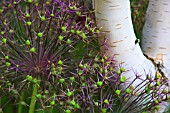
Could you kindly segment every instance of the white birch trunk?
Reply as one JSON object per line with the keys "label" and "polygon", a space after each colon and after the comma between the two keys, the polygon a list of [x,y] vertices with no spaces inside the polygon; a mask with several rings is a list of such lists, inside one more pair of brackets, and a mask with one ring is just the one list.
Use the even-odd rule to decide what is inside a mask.
{"label": "white birch trunk", "polygon": [[146,21],[143,30],[142,45],[142,49],[144,52],[146,54],[163,64],[165,68],[163,68],[164,73],[166,77],[170,79],[170,0],[150,0],[150,2],[148,8],[146,17]]}
{"label": "white birch trunk", "polygon": [[[162,69],[162,71],[168,79],[169,81],[170,79],[170,0],[150,0],[146,15],[146,21],[143,29],[142,44],[142,48],[143,52],[154,59],[158,63],[160,62],[164,66]],[[162,108],[163,109],[158,112],[162,113],[165,106],[161,106]],[[169,82],[170,84],[170,81]]]}
{"label": "white birch trunk", "polygon": [[[138,43],[136,44],[135,45],[136,36],[135,36],[132,24],[130,6],[130,1],[128,0],[95,0],[95,14],[97,22],[98,25],[102,27],[102,32],[106,32],[104,34],[107,39],[107,43],[108,49],[106,49],[103,45],[102,47],[104,38],[102,36],[99,40],[99,42],[101,46],[101,52],[104,54],[108,54],[109,58],[114,56],[114,60],[118,61],[116,62],[117,66],[120,66],[128,70],[125,74],[129,81],[132,81],[135,77],[136,72],[142,76],[142,78],[145,78],[147,73],[153,74],[151,75],[155,76],[155,70],[153,65],[150,61],[146,59],[141,50]],[[136,85],[141,82],[140,81],[136,81],[134,85]]]}

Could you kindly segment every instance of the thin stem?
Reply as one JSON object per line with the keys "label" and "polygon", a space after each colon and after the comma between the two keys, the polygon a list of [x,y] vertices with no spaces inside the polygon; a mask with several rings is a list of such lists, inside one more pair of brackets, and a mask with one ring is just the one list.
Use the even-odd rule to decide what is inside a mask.
{"label": "thin stem", "polygon": [[38,88],[40,83],[39,80],[40,80],[39,78],[37,84],[33,84],[33,90],[32,94],[31,101],[29,109],[29,113],[34,113],[36,101],[37,98],[36,97],[38,90]]}
{"label": "thin stem", "polygon": [[0,99],[0,113],[3,113],[1,107],[1,103],[2,105],[1,101],[1,97]]}
{"label": "thin stem", "polygon": [[20,98],[19,106],[18,109],[18,113],[24,113],[22,112],[23,108],[23,105],[21,103],[23,102],[24,96],[24,92],[22,92]]}

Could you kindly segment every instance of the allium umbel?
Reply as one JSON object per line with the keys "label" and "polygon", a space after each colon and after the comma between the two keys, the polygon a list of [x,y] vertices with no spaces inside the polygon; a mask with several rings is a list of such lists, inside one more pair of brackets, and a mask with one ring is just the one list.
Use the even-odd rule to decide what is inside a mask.
{"label": "allium umbel", "polygon": [[[14,92],[17,96],[22,91],[30,93],[29,87],[33,85],[33,93],[37,95],[37,97],[32,97],[30,108],[35,102],[36,98],[44,97],[45,99],[45,90],[51,92],[55,94],[57,89],[57,84],[65,81],[61,78],[65,76],[69,77],[70,71],[74,69],[74,63],[79,57],[73,54],[78,47],[87,48],[96,35],[99,31],[94,25],[94,19],[91,13],[86,12],[89,11],[83,6],[81,6],[76,2],[57,0],[44,0],[40,1],[34,0],[20,0],[16,1],[12,0],[9,2],[4,0],[0,2],[1,5],[0,10],[0,59],[0,73],[1,71],[0,80],[0,88],[4,88],[0,92],[2,98],[4,94]],[[72,95],[70,91],[65,92],[68,97]],[[55,104],[51,99],[51,105]],[[86,54],[86,50],[84,50],[83,54]]]}
{"label": "allium umbel", "polygon": [[[42,110],[45,112],[54,112],[69,113],[118,113],[137,113],[159,109],[159,104],[163,101],[169,101],[169,91],[165,90],[158,90],[163,87],[164,83],[160,76],[152,77],[147,75],[138,86],[133,86],[133,82],[141,78],[136,73],[136,78],[130,83],[128,83],[128,79],[125,75],[126,71],[122,66],[117,71],[114,62],[114,57],[112,61],[106,56],[96,55],[96,50],[94,50],[93,45],[94,41],[100,32],[98,28],[95,25],[93,14],[75,0],[75,2],[68,0],[21,0],[8,2],[4,0],[1,4],[0,13],[0,40],[1,38],[0,47],[0,99],[7,95],[11,98],[15,98],[19,105],[18,111],[25,112],[21,106],[29,104],[29,113]],[[39,109],[35,109],[35,104],[39,104]],[[0,105],[3,109],[5,105]],[[79,56],[82,51],[84,52]],[[126,86],[123,89],[122,86]],[[25,99],[23,95],[26,95]],[[26,102],[28,100],[31,102]]]}

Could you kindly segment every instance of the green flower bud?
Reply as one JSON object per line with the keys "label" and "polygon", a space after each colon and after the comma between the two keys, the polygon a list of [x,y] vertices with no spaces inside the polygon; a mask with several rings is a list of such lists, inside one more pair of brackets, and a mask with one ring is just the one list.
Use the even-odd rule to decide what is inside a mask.
{"label": "green flower bud", "polygon": [[83,74],[83,70],[79,70],[78,73],[78,75],[82,75]]}
{"label": "green flower bud", "polygon": [[38,33],[38,37],[42,38],[43,34],[44,33],[40,32]]}
{"label": "green flower bud", "polygon": [[159,81],[156,81],[156,85],[159,86],[161,85]]}
{"label": "green flower bud", "polygon": [[52,71],[51,73],[52,75],[56,75],[57,71]]}
{"label": "green flower bud", "polygon": [[36,84],[37,83],[37,79],[35,77],[32,81],[33,84]]}
{"label": "green flower bud", "polygon": [[7,41],[7,39],[6,38],[2,38],[2,41],[5,45]]}
{"label": "green flower bud", "polygon": [[123,75],[120,79],[120,82],[123,83],[126,81],[126,77],[124,76]]}
{"label": "green flower bud", "polygon": [[121,91],[122,90],[116,90],[116,94],[119,95],[120,95]]}
{"label": "green flower bud", "polygon": [[161,75],[160,74],[156,74],[156,79],[160,79],[161,77]]}
{"label": "green flower bud", "polygon": [[63,78],[58,80],[60,81],[58,82],[63,83],[65,80]]}
{"label": "green flower bud", "polygon": [[87,38],[85,34],[86,33],[82,33],[81,35],[82,39],[86,39]]}
{"label": "green flower bud", "polygon": [[28,75],[27,74],[26,78],[30,83],[33,79],[32,76]]}
{"label": "green flower bud", "polygon": [[74,10],[78,9],[76,8],[78,7],[74,6]]}
{"label": "green flower bud", "polygon": [[83,64],[79,64],[79,67],[82,68],[83,68]]}
{"label": "green flower bud", "polygon": [[71,40],[69,39],[68,38],[66,43],[70,45],[71,44]]}
{"label": "green flower bud", "polygon": [[35,48],[33,46],[30,50],[31,53],[35,53]]}
{"label": "green flower bud", "polygon": [[154,85],[150,84],[149,83],[148,88],[152,88],[153,86]]}
{"label": "green flower bud", "polygon": [[125,68],[120,68],[121,72],[125,72]]}
{"label": "green flower bud", "polygon": [[3,31],[1,31],[1,35],[4,35],[6,33]]}
{"label": "green flower bud", "polygon": [[62,67],[60,65],[58,68],[59,73],[60,72],[62,72]]}
{"label": "green flower bud", "polygon": [[82,31],[78,30],[75,32],[79,35],[81,32]]}
{"label": "green flower bud", "polygon": [[71,100],[69,103],[69,104],[74,106],[76,104],[75,100]]}
{"label": "green flower bud", "polygon": [[61,42],[63,40],[63,36],[60,35],[58,38]]}
{"label": "green flower bud", "polygon": [[89,17],[88,16],[87,21],[91,21],[91,18]]}
{"label": "green flower bud", "polygon": [[55,94],[50,98],[55,99],[56,98],[56,94]]}
{"label": "green flower bud", "polygon": [[160,102],[157,100],[155,100],[155,104],[158,104]]}
{"label": "green flower bud", "polygon": [[66,32],[66,27],[64,26],[62,26],[61,29],[63,32]]}
{"label": "green flower bud", "polygon": [[37,1],[35,4],[36,8],[39,4]]}
{"label": "green flower bud", "polygon": [[98,80],[97,85],[101,87],[103,84],[103,82],[101,81],[99,81]]}
{"label": "green flower bud", "polygon": [[72,95],[72,92],[68,91],[66,95],[69,97]]}
{"label": "green flower bud", "polygon": [[168,91],[164,89],[162,92],[164,94],[168,93],[166,92]]}
{"label": "green flower bud", "polygon": [[5,10],[2,9],[0,9],[0,13],[1,13]]}
{"label": "green flower bud", "polygon": [[65,113],[71,113],[71,110],[66,110]]}
{"label": "green flower bud", "polygon": [[51,67],[54,68],[55,66],[54,62],[53,64],[52,62]]}
{"label": "green flower bud", "polygon": [[102,58],[101,61],[103,64],[105,60]]}
{"label": "green flower bud", "polygon": [[111,67],[108,69],[111,71],[113,71],[113,68]]}
{"label": "green flower bud", "polygon": [[96,30],[97,33],[100,33],[100,30]]}
{"label": "green flower bud", "polygon": [[105,99],[104,102],[105,104],[109,104],[109,103],[108,99]]}
{"label": "green flower bud", "polygon": [[84,83],[82,83],[82,86],[85,87],[87,85]]}
{"label": "green flower bud", "polygon": [[51,17],[55,17],[54,16],[53,12],[52,14],[50,14]]}
{"label": "green flower bud", "polygon": [[80,107],[78,103],[77,102],[74,106],[74,108],[79,109]]}
{"label": "green flower bud", "polygon": [[26,0],[30,3],[32,3],[34,1],[32,0]]}
{"label": "green flower bud", "polygon": [[84,26],[87,28],[89,28],[89,25],[87,24]]}
{"label": "green flower bud", "polygon": [[30,16],[30,14],[28,13],[26,13],[25,17],[29,18]]}
{"label": "green flower bud", "polygon": [[48,1],[45,3],[48,5],[51,3]]}
{"label": "green flower bud", "polygon": [[102,108],[102,113],[107,113],[107,109],[106,108]]}
{"label": "green flower bud", "polygon": [[6,66],[9,67],[11,66],[11,63],[10,62],[6,62]]}
{"label": "green flower bud", "polygon": [[45,16],[42,16],[40,17],[41,21],[45,21]]}
{"label": "green flower bud", "polygon": [[73,8],[73,6],[71,6],[68,8],[72,10]]}
{"label": "green flower bud", "polygon": [[9,58],[9,56],[5,56],[5,59],[8,60]]}
{"label": "green flower bud", "polygon": [[55,105],[55,100],[54,100],[50,102],[50,105],[53,106]]}
{"label": "green flower bud", "polygon": [[77,11],[76,14],[79,16],[81,16],[81,12]]}
{"label": "green flower bud", "polygon": [[149,94],[151,90],[147,87],[146,86],[145,91],[148,95]]}
{"label": "green flower bud", "polygon": [[30,45],[32,43],[28,40],[26,40],[26,45]]}
{"label": "green flower bud", "polygon": [[10,29],[9,31],[11,34],[14,33],[14,30]]}
{"label": "green flower bud", "polygon": [[154,107],[156,108],[154,109],[159,110],[160,108],[160,106],[158,105]]}
{"label": "green flower bud", "polygon": [[27,22],[26,22],[28,26],[29,26],[33,23],[29,21]]}
{"label": "green flower bud", "polygon": [[99,70],[101,74],[103,71],[103,69],[101,68]]}
{"label": "green flower bud", "polygon": [[58,65],[63,65],[63,63],[60,59],[58,62]]}
{"label": "green flower bud", "polygon": [[130,94],[131,92],[130,88],[127,88],[126,91],[127,94]]}
{"label": "green flower bud", "polygon": [[117,74],[121,75],[119,74],[121,74],[121,70],[117,70]]}
{"label": "green flower bud", "polygon": [[44,94],[47,95],[49,94],[49,91],[47,90],[45,90]]}
{"label": "green flower bud", "polygon": [[40,98],[41,100],[42,96],[41,94],[37,94],[36,96],[39,100]]}
{"label": "green flower bud", "polygon": [[74,77],[70,77],[70,81],[72,82],[76,79]]}
{"label": "green flower bud", "polygon": [[75,34],[75,30],[71,29],[70,32],[73,34]]}

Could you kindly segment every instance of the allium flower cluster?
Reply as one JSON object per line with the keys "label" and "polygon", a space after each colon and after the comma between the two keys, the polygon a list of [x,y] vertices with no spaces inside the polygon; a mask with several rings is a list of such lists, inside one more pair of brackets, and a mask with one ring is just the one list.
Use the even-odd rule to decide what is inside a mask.
{"label": "allium flower cluster", "polygon": [[[42,97],[46,98],[47,92],[55,94],[56,91],[60,91],[57,84],[61,82],[63,77],[69,76],[71,70],[75,70],[74,63],[80,58],[79,53],[75,54],[79,48],[87,48],[95,38],[94,38],[99,31],[94,25],[94,19],[91,13],[84,7],[79,5],[77,1],[73,2],[69,1],[55,0],[15,0],[7,1],[9,0],[4,0],[0,2],[0,56],[0,96],[2,99],[3,94],[10,93],[20,96],[19,95],[20,92],[25,92],[26,94],[32,92],[30,88],[33,86],[38,95],[37,99],[38,98]],[[83,55],[87,53],[85,49]]]}
{"label": "allium flower cluster", "polygon": [[[148,75],[138,86],[133,86],[133,82],[141,78],[138,75],[131,83],[127,85],[128,79],[125,75],[126,71],[122,66],[117,71],[114,62],[114,57],[112,61],[106,56],[102,56],[96,53],[92,44],[93,44],[100,31],[95,25],[93,14],[84,7],[79,5],[77,1],[74,2],[70,0],[41,0],[21,0],[8,2],[4,0],[4,2],[0,2],[1,6],[0,11],[0,88],[0,98],[7,96],[16,100],[13,104],[19,104],[18,113],[27,112],[28,108],[30,113],[41,110],[48,112],[53,112],[52,110],[57,110],[54,112],[68,113],[139,113],[159,109],[159,104],[163,101],[169,101],[169,91],[162,89],[165,83],[159,74],[154,78]],[[39,104],[39,108],[35,110],[35,104]],[[21,106],[27,106],[25,111]],[[0,104],[3,110],[5,106]],[[122,89],[122,85],[127,87]],[[83,52],[80,57],[80,52]]]}

